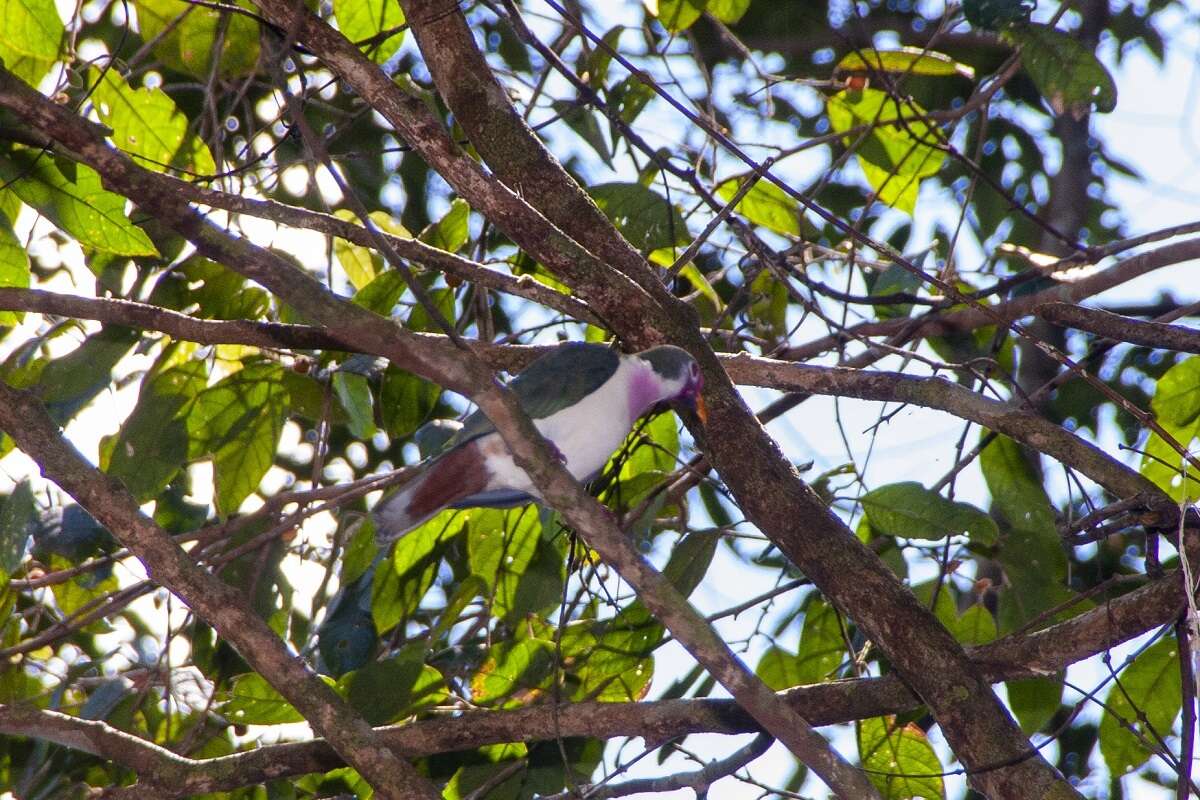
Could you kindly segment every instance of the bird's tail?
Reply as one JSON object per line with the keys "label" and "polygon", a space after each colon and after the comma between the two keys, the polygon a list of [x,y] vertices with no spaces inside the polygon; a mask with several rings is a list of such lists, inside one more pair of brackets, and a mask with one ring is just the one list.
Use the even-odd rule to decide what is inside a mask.
{"label": "bird's tail", "polygon": [[485,490],[489,477],[477,439],[452,448],[428,462],[415,478],[382,498],[372,511],[376,530],[376,541],[381,546],[403,536],[444,509],[462,500]]}

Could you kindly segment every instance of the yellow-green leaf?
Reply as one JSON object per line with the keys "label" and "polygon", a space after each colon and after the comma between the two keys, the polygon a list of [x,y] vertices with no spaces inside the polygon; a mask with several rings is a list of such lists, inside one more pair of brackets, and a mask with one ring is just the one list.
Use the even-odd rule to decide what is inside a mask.
{"label": "yellow-green leaf", "polygon": [[905,47],[897,50],[879,50],[869,49],[852,51],[842,58],[837,65],[836,71],[855,71],[903,73],[930,76],[951,76],[956,75],[973,80],[975,73],[972,67],[955,61],[945,54],[914,47]]}
{"label": "yellow-green leaf", "polygon": [[842,132],[865,126],[871,128],[860,143],[858,135],[845,137],[846,146],[856,146],[856,157],[870,185],[882,202],[911,214],[914,210],[921,179],[937,173],[944,160],[944,152],[935,146],[940,140],[940,133],[936,127],[924,121],[925,110],[912,100],[899,100],[880,90],[866,88],[839,92],[827,98],[827,111],[833,131]]}
{"label": "yellow-green leaf", "polygon": [[70,164],[75,179],[68,178],[49,156],[21,150],[0,158],[0,183],[8,183],[8,188],[27,204],[33,207],[64,231],[77,239],[83,246],[119,255],[134,256],[156,256],[158,252],[146,234],[131,222],[125,213],[126,199],[103,188],[98,173],[83,164]]}
{"label": "yellow-green leaf", "polygon": [[36,86],[58,57],[65,26],[58,14],[54,0],[0,0],[0,57],[6,69],[29,84]]}
{"label": "yellow-green leaf", "polygon": [[[383,64],[398,50],[403,39],[405,18],[399,3],[394,0],[334,0],[333,7],[335,18],[342,33],[362,49],[365,54],[377,63]],[[387,32],[400,28],[397,32],[383,39],[378,38]]]}
{"label": "yellow-green leaf", "polygon": [[115,69],[92,70],[94,88],[92,99],[101,121],[113,131],[112,140],[116,146],[133,156],[141,165],[156,171],[164,171],[169,167],[181,168],[200,175],[214,174],[216,167],[209,149],[196,135],[188,132],[188,120],[166,93],[157,88],[133,89]]}
{"label": "yellow-green leaf", "polygon": [[[222,33],[222,45],[219,55],[219,75],[227,78],[248,75],[257,64],[259,50],[258,23],[246,15],[187,4],[178,0],[135,0],[139,27],[144,42],[154,41],[153,51],[168,67],[206,80],[211,72],[214,47],[218,33]],[[248,4],[238,3],[249,10],[254,8]]]}
{"label": "yellow-green leaf", "polygon": [[678,32],[686,30],[701,16],[705,9],[706,0],[643,0],[646,8],[668,30],[672,32]]}
{"label": "yellow-green leaf", "polygon": [[[801,236],[801,210],[798,202],[776,185],[764,180],[758,180],[738,203],[735,210],[750,221],[779,233],[794,236]],[[748,180],[747,175],[728,179],[721,183],[716,190],[719,197],[727,202],[735,197],[743,181]]]}
{"label": "yellow-green leaf", "polygon": [[[0,216],[0,287],[28,288],[30,283],[30,266],[27,253],[21,243],[16,237],[7,219]],[[7,311],[0,311],[0,326],[12,326],[20,323],[24,316],[23,312]]]}
{"label": "yellow-green leaf", "polygon": [[1113,685],[1105,699],[1105,710],[1099,728],[1100,750],[1112,776],[1121,776],[1145,763],[1152,754],[1126,725],[1131,725],[1151,742],[1168,736],[1181,709],[1182,701],[1177,641],[1173,638],[1165,638],[1154,644],[1138,656],[1131,665],[1119,674],[1120,685]]}
{"label": "yellow-green leaf", "polygon": [[863,768],[883,796],[889,800],[939,800],[945,797],[943,779],[939,776],[945,770],[924,732],[914,724],[899,726],[892,716],[862,720],[857,727],[858,749]]}

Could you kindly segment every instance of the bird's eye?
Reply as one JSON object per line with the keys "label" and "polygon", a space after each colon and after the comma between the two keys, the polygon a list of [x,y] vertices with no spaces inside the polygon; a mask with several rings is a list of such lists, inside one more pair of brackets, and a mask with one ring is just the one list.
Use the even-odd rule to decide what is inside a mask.
{"label": "bird's eye", "polygon": [[693,379],[698,377],[700,373],[700,370],[697,364],[693,362],[690,366],[690,374]]}

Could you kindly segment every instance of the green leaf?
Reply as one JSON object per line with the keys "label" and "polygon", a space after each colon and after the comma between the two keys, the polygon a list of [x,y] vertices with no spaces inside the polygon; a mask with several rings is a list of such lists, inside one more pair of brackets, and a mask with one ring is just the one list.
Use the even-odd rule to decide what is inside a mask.
{"label": "green leaf", "polygon": [[789,299],[786,286],[765,268],[751,283],[749,303],[746,312],[754,332],[769,341],[776,342],[784,340],[788,334],[787,317]]}
{"label": "green leaf", "polygon": [[1030,736],[1044,728],[1058,710],[1061,704],[1063,692],[1062,676],[1054,677],[1041,677],[1008,681],[1006,685],[1008,701],[1024,733]]}
{"label": "green leaf", "polygon": [[630,440],[634,445],[621,463],[619,478],[624,482],[649,473],[666,474],[674,469],[680,448],[676,418],[669,412],[652,417],[639,432],[636,428]]}
{"label": "green leaf", "polygon": [[943,780],[939,775],[945,770],[922,729],[911,723],[900,728],[891,716],[862,720],[857,726],[857,735],[859,754],[863,768],[882,795],[889,800],[906,800],[910,798],[923,798],[927,800],[946,797]]}
{"label": "green leaf", "polygon": [[425,647],[418,643],[406,647],[394,658],[370,663],[339,678],[337,685],[349,704],[372,725],[387,724],[421,709],[436,705],[446,698],[447,694],[441,674],[434,668],[424,664]]}
{"label": "green leaf", "polygon": [[619,51],[619,42],[621,35],[625,29],[623,25],[616,25],[608,30],[602,37],[603,46],[598,46],[592,49],[587,59],[585,72],[588,83],[595,90],[602,90],[607,85],[608,72],[612,59],[612,51]]}
{"label": "green leaf", "polygon": [[[920,278],[898,264],[891,264],[880,273],[869,273],[868,286],[872,295],[886,295],[902,293],[915,294],[920,290],[922,283]],[[879,319],[883,320],[910,316],[913,306],[909,303],[903,304],[876,304],[874,308]]]}
{"label": "green leaf", "polygon": [[704,9],[716,19],[729,25],[736,24],[750,7],[751,0],[708,0]]}
{"label": "green leaf", "polygon": [[142,385],[138,403],[119,431],[102,450],[100,466],[108,475],[121,479],[139,502],[146,502],[158,496],[176,476],[188,459],[188,431],[185,412],[189,405],[204,388],[207,381],[207,367],[203,361],[189,361],[148,378]]}
{"label": "green leaf", "polygon": [[[606,165],[611,167],[612,155],[596,112],[588,106],[578,101],[556,100],[551,103],[554,110],[564,122],[592,148]],[[596,55],[604,51],[596,50]]]}
{"label": "green leaf", "polygon": [[[576,699],[590,698],[603,702],[630,702],[642,699],[650,687],[654,672],[653,651],[661,644],[665,629],[640,602],[634,602],[605,623],[601,623],[594,639],[594,647],[587,651],[585,665],[577,673],[580,685],[575,695]],[[572,645],[573,651],[579,646]]]}
{"label": "green leaf", "polygon": [[840,71],[888,72],[932,76],[952,76],[956,75],[972,80],[976,74],[972,67],[955,61],[947,55],[937,52],[914,47],[905,47],[897,50],[879,50],[869,49],[852,51],[841,59],[835,69]]}
{"label": "green leaf", "polygon": [[678,272],[679,276],[685,279],[705,298],[710,302],[714,315],[721,312],[724,308],[724,304],[720,296],[706,277],[693,262],[688,262]]}
{"label": "green leaf", "polygon": [[24,480],[16,485],[0,507],[0,587],[6,582],[6,578],[21,565],[32,530],[32,523],[36,520],[37,512],[29,480]]}
{"label": "green leaf", "polygon": [[[24,247],[16,237],[14,231],[6,218],[0,215],[0,287],[28,288],[30,284],[30,266],[28,256]],[[10,311],[0,311],[0,326],[13,326],[19,324],[24,317],[24,312]]]}
{"label": "green leaf", "polygon": [[[345,272],[353,288],[357,291],[369,284],[377,275],[382,265],[382,260],[369,248],[335,237],[333,242],[335,256]],[[355,222],[359,217],[348,209],[336,209],[333,214],[344,221]]]}
{"label": "green leaf", "polygon": [[798,652],[797,676],[802,684],[818,683],[836,677],[836,671],[846,658],[846,643],[836,610],[814,593],[805,605],[804,622]]}
{"label": "green leaf", "polygon": [[0,157],[0,183],[8,183],[8,189],[86,247],[118,255],[135,256],[157,256],[158,252],[145,233],[131,222],[125,214],[126,198],[103,189],[99,175],[84,164],[72,164],[75,180],[68,179],[49,156],[36,156],[24,151],[12,151],[5,157]]}
{"label": "green leaf", "polygon": [[[258,22],[249,16],[204,7],[186,6],[175,0],[134,0],[143,42],[154,42],[153,53],[171,68],[204,80],[209,78],[218,32],[223,38],[219,53],[218,75],[224,78],[240,77],[253,72],[259,58]],[[253,7],[238,3],[249,10]]]}
{"label": "green leaf", "polygon": [[1176,364],[1166,371],[1156,383],[1151,405],[1158,422],[1176,428],[1189,425],[1200,420],[1200,357],[1191,356]]}
{"label": "green leaf", "polygon": [[235,513],[243,500],[255,489],[272,464],[287,410],[288,394],[282,379],[283,368],[278,364],[258,362],[248,365],[198,395],[187,418],[190,458],[213,456],[217,510],[223,516]]}
{"label": "green leaf", "polygon": [[[1016,529],[1031,530],[1056,536],[1054,511],[1040,480],[1016,442],[1006,436],[998,436],[984,448],[980,458],[981,468],[993,501],[993,510],[999,512],[1007,524]],[[1056,569],[1055,574],[1065,578],[1065,557],[1060,569]]]}
{"label": "green leaf", "polygon": [[[290,703],[261,676],[256,673],[245,673],[234,678],[229,694],[229,699],[221,707],[222,714],[236,724],[249,724],[270,725],[301,722],[304,718]],[[334,686],[333,680],[324,675],[320,676],[328,685]]]}
{"label": "green leaf", "polygon": [[1112,76],[1091,50],[1073,35],[1042,24],[1030,23],[1010,28],[1003,36],[1020,47],[1023,66],[1043,96],[1057,114],[1069,113],[1078,118],[1093,107],[1101,113],[1111,112],[1117,104],[1117,89]]}
{"label": "green leaf", "polygon": [[664,577],[685,597],[689,597],[703,578],[712,562],[720,536],[719,530],[700,530],[690,532],[678,543],[673,547],[668,562],[663,571]]}
{"label": "green leaf", "polygon": [[496,597],[505,599],[501,610],[505,619],[518,620],[524,618],[540,618],[558,606],[562,598],[563,586],[566,579],[566,541],[564,537],[543,530],[538,540],[532,557],[521,574],[515,579],[515,587],[502,586]]}
{"label": "green leaf", "polygon": [[796,654],[773,644],[763,655],[755,669],[755,673],[772,691],[780,691],[795,686],[802,685],[799,669],[799,660]]}
{"label": "green leaf", "polygon": [[458,622],[462,613],[469,604],[477,598],[486,596],[489,590],[487,583],[477,575],[469,575],[457,584],[452,596],[448,599],[436,625],[430,632],[428,639],[430,645],[436,647]]}
{"label": "green leaf", "polygon": [[375,63],[383,64],[400,48],[404,34],[403,29],[382,41],[375,39],[368,45],[363,41],[405,25],[405,18],[399,3],[386,0],[334,0],[333,9],[338,26],[345,37],[360,47]]}
{"label": "green leaf", "polygon": [[121,359],[125,357],[139,337],[138,333],[126,328],[110,326],[87,338],[77,349],[46,364],[33,388],[52,418],[60,424],[64,424],[111,385],[113,370]]}
{"label": "green leaf", "polygon": [[873,529],[884,535],[929,540],[939,540],[951,535],[966,533],[974,544],[990,545],[996,541],[998,530],[994,521],[984,512],[966,503],[950,501],[914,482],[902,482],[881,487],[865,494],[861,499],[864,510]]}
{"label": "green leaf", "polygon": [[869,88],[840,91],[827,98],[827,113],[834,132],[842,132],[868,125],[871,129],[860,144],[857,135],[845,137],[845,145],[857,147],[856,156],[869,184],[882,202],[910,214],[914,211],[921,179],[937,174],[944,160],[944,152],[935,146],[942,138],[936,127],[924,121],[925,111],[915,101],[894,99],[885,92]]}
{"label": "green leaf", "polygon": [[962,7],[966,18],[973,27],[989,30],[997,30],[1007,25],[1027,20],[1037,5],[1036,0],[964,0]]}
{"label": "green leaf", "polygon": [[514,642],[502,642],[491,647],[484,662],[471,679],[472,701],[481,705],[493,705],[507,699],[503,706],[511,707],[535,700],[547,690],[554,671],[554,645],[550,642],[532,638]]}
{"label": "green leaf", "polygon": [[[456,316],[454,289],[446,288],[428,290],[427,294],[434,308],[440,312],[441,316],[452,324]],[[409,329],[420,332],[442,332],[442,328],[434,319],[427,308],[423,304],[417,303],[412,309],[406,322]]]}
{"label": "green leaf", "polygon": [[[1152,481],[1177,502],[1192,502],[1200,498],[1200,477],[1195,469],[1185,462],[1181,454],[1156,432],[1151,434],[1144,448],[1144,454],[1139,470],[1143,476]],[[1200,434],[1200,420],[1190,425],[1178,427],[1163,425],[1164,430],[1178,443],[1184,447],[1194,451],[1193,443]]]}
{"label": "green leaf", "polygon": [[597,205],[631,244],[640,251],[646,252],[690,243],[690,236],[687,226],[679,210],[656,192],[638,183],[616,183],[597,184],[588,190]]}
{"label": "green leaf", "polygon": [[152,303],[207,319],[262,319],[270,309],[269,297],[263,289],[249,284],[243,276],[214,261],[194,255],[164,274],[155,285],[150,298]]}
{"label": "green leaf", "polygon": [[643,0],[646,8],[670,32],[681,32],[690,27],[703,13],[707,4],[706,0]]}
{"label": "green leaf", "polygon": [[442,512],[397,541],[390,558],[377,567],[372,587],[371,606],[377,631],[382,635],[411,616],[417,609],[433,581],[449,538],[459,530],[454,516],[460,512],[448,510]]}
{"label": "green leaf", "polygon": [[115,69],[93,70],[89,74],[94,86],[92,100],[101,121],[113,131],[111,138],[115,146],[131,155],[141,166],[160,172],[172,167],[183,169],[202,175],[214,174],[217,167],[207,146],[196,134],[188,132],[188,119],[165,92],[157,88],[133,89]]}
{"label": "green leaf", "polygon": [[[57,605],[64,616],[74,615],[85,607],[105,596],[116,592],[120,588],[110,565],[102,569],[90,571],[53,585],[52,590]],[[49,566],[52,571],[64,570],[74,565],[72,561],[56,555],[51,557]]]}
{"label": "green leaf", "polygon": [[332,377],[332,384],[339,401],[349,417],[350,432],[358,439],[368,439],[373,436],[376,430],[371,392],[367,379],[364,375],[340,370],[335,372]]}
{"label": "green leaf", "polygon": [[393,440],[408,437],[430,418],[436,407],[441,393],[441,387],[389,364],[383,376],[379,401],[384,429]]}
{"label": "green leaf", "polygon": [[[1184,447],[1189,448],[1200,432],[1200,358],[1192,356],[1174,365],[1157,380],[1151,405],[1157,420],[1167,434]],[[1140,472],[1179,502],[1200,498],[1200,478],[1177,451],[1155,431],[1145,446]]]}
{"label": "green leaf", "polygon": [[[974,646],[984,644],[995,639],[998,634],[996,621],[991,612],[982,604],[976,603],[957,617],[951,631],[956,639],[962,644],[968,646]],[[944,589],[942,594],[947,593]]]}
{"label": "green leaf", "polygon": [[456,252],[466,245],[469,240],[469,221],[470,207],[464,199],[456,198],[451,203],[449,209],[438,222],[431,225],[421,232],[419,239],[429,245],[450,252]]}
{"label": "green leaf", "polygon": [[818,596],[814,594],[806,604],[804,621],[798,653],[793,653],[775,644],[765,652],[756,669],[756,673],[772,690],[779,691],[795,686],[817,684],[836,677],[836,671],[845,659],[846,645],[836,611]]}
{"label": "green leaf", "polygon": [[58,58],[65,28],[52,0],[0,0],[0,20],[4,21],[0,28],[0,55],[4,68],[35,88]]}
{"label": "green leaf", "polygon": [[1119,676],[1120,684],[1112,686],[1105,701],[1105,710],[1099,728],[1100,750],[1111,775],[1119,777],[1145,764],[1152,754],[1125,725],[1131,725],[1151,741],[1168,736],[1181,709],[1182,700],[1177,642],[1174,638],[1164,638],[1140,654]]}
{"label": "green leaf", "polygon": [[379,274],[366,285],[357,291],[352,299],[353,303],[383,316],[390,316],[407,286],[401,273],[397,270],[388,270]]}
{"label": "green leaf", "polygon": [[[992,511],[1000,516],[1003,533],[997,558],[1003,566],[1008,584],[1001,593],[1000,615],[1002,631],[1008,631],[1049,609],[1062,604],[1076,595],[1066,587],[1067,558],[1055,525],[1054,513],[1040,480],[1018,445],[1008,437],[998,436],[982,451],[980,462],[984,477],[993,498]],[[1090,607],[1091,603],[1081,602],[1056,618],[1080,613]]]}
{"label": "green leaf", "polygon": [[[766,180],[758,180],[738,203],[735,210],[751,222],[782,234],[800,237],[801,232],[802,211],[798,202],[776,185]],[[725,180],[717,186],[716,193],[722,200],[729,202],[735,197],[742,184],[750,176],[741,176]]]}
{"label": "green leaf", "polygon": [[[527,602],[519,602],[517,595],[527,569],[535,557],[541,537],[541,526],[536,509],[530,506],[509,510],[484,509],[471,514],[467,544],[468,560],[472,573],[485,581],[489,585],[494,616],[513,623],[519,615],[532,610]],[[555,581],[556,592],[562,585]]]}
{"label": "green leaf", "polygon": [[[620,119],[628,125],[632,125],[648,104],[656,95],[652,89],[633,76],[627,76],[609,90],[610,108],[616,110]],[[615,142],[619,136],[614,125],[611,136]]]}

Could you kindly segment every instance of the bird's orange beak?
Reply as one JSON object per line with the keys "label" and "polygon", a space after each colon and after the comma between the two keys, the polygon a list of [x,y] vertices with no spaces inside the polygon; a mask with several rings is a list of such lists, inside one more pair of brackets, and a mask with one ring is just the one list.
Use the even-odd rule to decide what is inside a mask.
{"label": "bird's orange beak", "polygon": [[696,394],[694,409],[697,416],[700,420],[702,424],[707,424],[707,419],[708,415],[707,408],[702,395]]}

